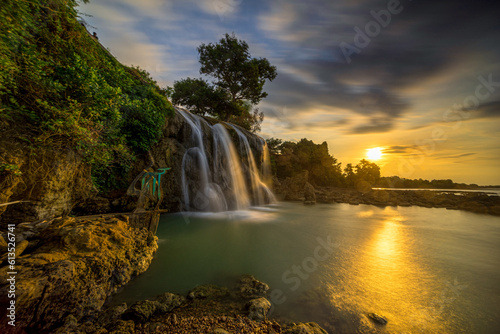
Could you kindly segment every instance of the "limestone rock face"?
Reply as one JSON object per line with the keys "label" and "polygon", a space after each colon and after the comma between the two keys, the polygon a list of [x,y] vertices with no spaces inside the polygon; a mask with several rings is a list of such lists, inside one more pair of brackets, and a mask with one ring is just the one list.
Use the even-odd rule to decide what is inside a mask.
{"label": "limestone rock face", "polygon": [[281,186],[277,189],[279,193],[283,200],[288,201],[298,201],[304,199],[304,193],[305,187],[308,182],[308,172],[304,170],[304,172],[296,176],[287,178],[281,182]]}
{"label": "limestone rock face", "polygon": [[[29,332],[43,333],[48,332],[55,326],[60,323],[71,314],[78,320],[84,317],[93,315],[100,310],[107,297],[129,281],[133,277],[145,271],[149,266],[157,249],[157,238],[145,229],[133,229],[126,222],[113,217],[108,219],[101,218],[87,221],[70,218],[60,218],[37,224],[33,229],[36,233],[30,235],[29,246],[16,260],[16,326],[2,333],[19,333],[24,328]],[[0,287],[0,304],[6,304],[9,286],[2,281]],[[0,276],[5,278],[10,270],[5,261],[0,268]],[[6,323],[3,307],[0,314],[0,321]]]}
{"label": "limestone rock face", "polygon": [[80,201],[90,196],[92,187],[90,175],[90,166],[84,164],[80,156],[73,150],[40,149],[33,153],[11,139],[11,141],[0,140],[0,162],[14,165],[19,167],[19,175],[12,173],[0,173],[0,203],[22,201],[24,202],[0,207],[0,227],[10,223],[41,220],[69,214],[76,202]]}

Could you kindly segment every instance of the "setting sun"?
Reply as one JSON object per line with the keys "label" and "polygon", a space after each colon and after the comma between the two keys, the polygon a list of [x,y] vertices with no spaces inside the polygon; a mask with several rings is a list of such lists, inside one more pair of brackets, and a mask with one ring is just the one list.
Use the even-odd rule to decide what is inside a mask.
{"label": "setting sun", "polygon": [[376,147],[376,148],[367,149],[366,155],[369,160],[378,160],[383,156],[382,151],[380,147]]}

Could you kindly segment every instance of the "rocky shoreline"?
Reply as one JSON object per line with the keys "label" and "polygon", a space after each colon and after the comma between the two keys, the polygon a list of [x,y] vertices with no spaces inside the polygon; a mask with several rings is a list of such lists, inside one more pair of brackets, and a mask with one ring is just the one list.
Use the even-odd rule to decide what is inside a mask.
{"label": "rocky shoreline", "polygon": [[441,192],[429,190],[376,190],[360,191],[351,189],[333,188],[320,188],[316,189],[316,202],[325,203],[346,203],[354,205],[364,204],[380,206],[418,206],[430,208],[445,208],[451,210],[460,210],[483,214],[500,216],[500,196],[491,196],[482,192],[462,192],[458,191],[448,192]]}
{"label": "rocky shoreline", "polygon": [[66,318],[65,324],[53,333],[60,334],[73,333],[77,334],[90,333],[136,334],[165,333],[210,333],[217,334],[246,333],[253,334],[257,333],[316,334],[328,334],[317,323],[294,323],[286,320],[268,319],[267,316],[272,304],[266,299],[269,286],[249,275],[245,275],[239,278],[234,286],[229,288],[212,285],[204,285],[196,287],[185,296],[166,292],[152,300],[139,301],[129,306],[124,304],[107,308],[92,319],[82,322],[78,322],[72,317]]}
{"label": "rocky shoreline", "polygon": [[[15,326],[2,326],[2,333],[11,334],[24,333],[55,333],[59,334],[108,333],[120,334],[129,333],[215,333],[219,334],[238,333],[279,333],[296,334],[300,333],[323,334],[328,333],[316,323],[294,323],[289,320],[267,319],[272,304],[267,298],[269,286],[249,275],[240,277],[233,287],[221,287],[213,285],[205,285],[194,288],[185,296],[166,292],[153,300],[139,301],[129,306],[125,304],[106,307],[108,298],[133,278],[147,270],[158,247],[156,236],[145,228],[133,228],[127,215],[88,217],[67,217],[30,223],[18,224],[15,229],[16,243]],[[6,324],[11,320],[6,313],[10,284],[4,281],[0,286],[0,324]],[[6,234],[0,237],[1,262],[0,275],[7,278],[10,271],[6,251]]]}
{"label": "rocky shoreline", "polygon": [[274,180],[274,190],[279,200],[290,201],[301,201],[305,204],[323,203],[327,204],[336,203],[345,203],[353,205],[365,204],[379,206],[383,207],[388,206],[418,206],[430,208],[445,208],[451,210],[460,210],[483,214],[487,214],[500,216],[500,196],[489,196],[487,192],[472,192],[456,190],[452,189],[448,191],[419,190],[393,189],[389,190],[381,189],[372,189],[370,185],[366,184],[362,185],[356,189],[348,188],[324,187],[313,187],[308,181],[308,177],[307,172],[295,177],[279,181],[280,180]]}

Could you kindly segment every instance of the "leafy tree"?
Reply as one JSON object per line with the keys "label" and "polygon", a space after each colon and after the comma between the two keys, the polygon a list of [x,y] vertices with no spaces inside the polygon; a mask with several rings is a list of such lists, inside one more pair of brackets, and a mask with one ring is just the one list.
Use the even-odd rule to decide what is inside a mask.
{"label": "leafy tree", "polygon": [[374,163],[368,161],[363,158],[355,167],[355,173],[357,182],[362,180],[372,185],[376,184],[380,177],[380,167]]}
{"label": "leafy tree", "polygon": [[257,59],[250,56],[248,44],[244,41],[238,40],[235,35],[225,34],[225,37],[220,40],[218,44],[202,44],[198,49],[201,64],[200,73],[214,77],[216,80],[215,85],[223,89],[230,95],[231,101],[242,101],[247,100],[254,104],[259,103],[261,99],[267,97],[267,93],[262,91],[266,79],[270,81],[274,80],[277,75],[276,71],[276,67],[270,65],[269,61],[264,58]]}
{"label": "leafy tree", "polygon": [[283,143],[283,140],[281,139],[272,137],[272,138],[267,139],[266,141],[270,154],[273,155],[280,154],[281,152],[281,148],[280,148]]}
{"label": "leafy tree", "polygon": [[348,187],[351,187],[355,185],[356,183],[356,175],[354,169],[354,168],[351,163],[348,163],[344,169],[344,173],[345,183]]}
{"label": "leafy tree", "polygon": [[200,73],[213,78],[212,83],[201,79],[195,79],[187,78],[174,83],[172,98],[173,103],[183,105],[195,113],[210,115],[224,121],[231,121],[245,128],[254,132],[260,131],[260,125],[263,120],[263,114],[257,110],[252,110],[253,105],[257,104],[268,95],[263,89],[266,80],[273,81],[277,75],[276,67],[271,65],[266,58],[252,58],[249,52],[248,44],[244,41],[237,39],[235,35],[226,34],[217,44],[203,44],[198,47],[200,67]]}
{"label": "leafy tree", "polygon": [[318,186],[338,186],[343,183],[343,179],[340,165],[334,157],[329,154],[327,143],[317,144],[304,138],[297,143],[286,141],[282,143],[280,139],[271,138],[268,142],[271,146],[270,150],[273,154],[276,164],[276,172],[278,178],[292,177],[301,173],[306,169],[309,174],[309,182]]}

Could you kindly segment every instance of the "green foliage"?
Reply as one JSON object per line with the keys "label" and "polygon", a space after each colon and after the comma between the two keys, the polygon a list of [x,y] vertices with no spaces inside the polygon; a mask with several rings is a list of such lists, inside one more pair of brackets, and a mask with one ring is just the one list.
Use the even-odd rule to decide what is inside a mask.
{"label": "green foliage", "polygon": [[342,173],[341,164],[334,157],[329,154],[327,142],[316,144],[312,141],[306,139],[302,139],[297,143],[289,141],[283,141],[277,138],[271,138],[266,140],[271,156],[271,161],[273,168],[273,173],[280,179],[297,176],[305,170],[309,173],[309,182],[316,186],[339,186],[356,187],[361,183],[369,185],[374,185],[380,180],[380,166],[363,159],[355,166],[348,163]]}
{"label": "green foliage", "polygon": [[222,112],[221,108],[225,108],[224,104],[228,101],[228,98],[223,90],[210,86],[205,80],[199,79],[194,79],[187,77],[189,78],[174,82],[172,97],[172,101],[177,104],[183,105],[194,113],[202,115],[208,114],[216,118]]}
{"label": "green foliage", "polygon": [[266,80],[273,81],[277,75],[275,67],[270,65],[269,61],[264,58],[257,59],[250,56],[248,45],[245,41],[238,40],[234,35],[227,34],[216,44],[203,44],[198,47],[201,67],[200,73],[211,77],[215,80],[211,83],[202,79],[194,79],[188,78],[174,83],[172,98],[174,103],[183,105],[192,111],[199,114],[208,114],[221,120],[235,123],[252,132],[258,132],[265,115],[252,107],[268,95],[262,90]]}
{"label": "green foliage", "polygon": [[292,177],[302,173],[306,169],[309,174],[309,182],[317,186],[340,186],[343,182],[340,163],[334,157],[329,154],[327,143],[317,144],[304,138],[297,143],[286,141],[281,143],[280,139],[271,138],[267,142],[274,159],[276,166],[276,173],[278,178]]}
{"label": "green foliage", "polygon": [[1,163],[0,166],[0,175],[11,174],[17,176],[23,175],[18,165],[14,164]]}
{"label": "green foliage", "polygon": [[147,151],[160,135],[166,116],[173,114],[173,109],[166,97],[166,90],[159,88],[146,72],[139,69],[123,66],[91,36],[77,20],[76,0],[52,0],[48,2],[40,0],[24,1],[4,0],[0,10],[0,119],[25,125],[30,142],[54,147],[64,145],[78,149],[88,163],[92,165],[92,172],[97,184],[103,187],[111,182],[106,180],[113,170],[124,170],[136,154]]}
{"label": "green foliage", "polygon": [[380,167],[374,163],[368,161],[363,158],[354,168],[354,172],[351,177],[352,171],[348,171],[349,175],[345,177],[354,183],[349,182],[349,185],[357,185],[361,181],[365,182],[370,185],[375,185],[380,178]]}
{"label": "green foliage", "polygon": [[248,44],[244,41],[238,40],[235,35],[225,34],[225,37],[220,40],[218,44],[211,43],[207,45],[203,44],[198,47],[201,66],[200,73],[214,77],[216,80],[215,85],[225,90],[231,97],[231,101],[240,101],[247,100],[256,105],[261,99],[266,97],[268,94],[262,91],[266,79],[270,81],[274,80],[277,75],[276,71],[276,67],[270,65],[269,61],[264,58],[257,59],[250,56]]}

